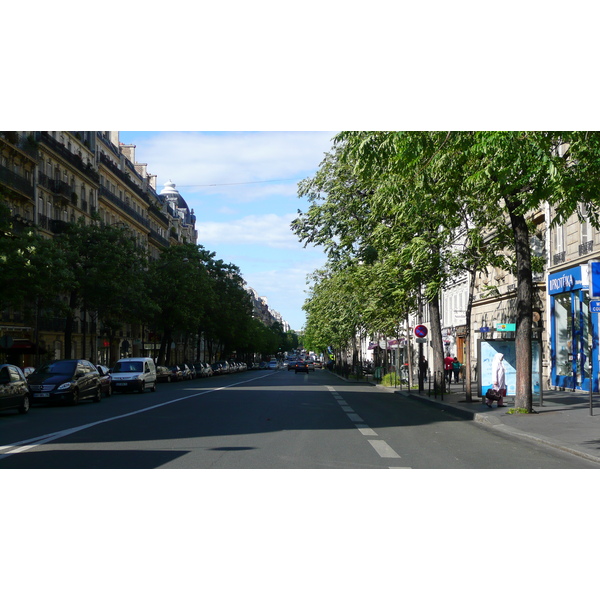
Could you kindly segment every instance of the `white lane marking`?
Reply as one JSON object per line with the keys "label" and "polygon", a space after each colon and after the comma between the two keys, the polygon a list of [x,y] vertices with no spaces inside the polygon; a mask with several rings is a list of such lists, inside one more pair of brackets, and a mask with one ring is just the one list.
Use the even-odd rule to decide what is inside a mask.
{"label": "white lane marking", "polygon": [[363,420],[360,416],[355,413],[346,413],[349,418],[354,422],[363,422]]}
{"label": "white lane marking", "polygon": [[363,423],[355,423],[355,425],[363,435],[368,436],[366,435],[377,436],[379,435],[373,430],[369,427]]}
{"label": "white lane marking", "polygon": [[254,378],[238,382],[218,388],[212,388],[199,393],[186,396],[155,405],[147,407],[125,414],[116,416],[79,426],[25,440],[8,445],[0,447],[0,460],[14,454],[26,451],[55,440],[94,426],[135,415],[181,401],[191,398],[222,390],[273,375],[271,373]]}
{"label": "white lane marking", "polygon": [[382,458],[401,458],[385,441],[381,440],[375,440],[369,439],[368,441]]}
{"label": "white lane marking", "polygon": [[[378,437],[378,434],[372,429],[366,425],[361,417],[352,410],[345,401],[344,402],[331,386],[326,386],[329,391],[335,396],[341,408],[354,423],[358,430],[365,436],[373,436]],[[401,458],[385,441],[381,440],[368,439],[369,442],[381,458]],[[411,468],[409,467],[393,467],[396,468]]]}

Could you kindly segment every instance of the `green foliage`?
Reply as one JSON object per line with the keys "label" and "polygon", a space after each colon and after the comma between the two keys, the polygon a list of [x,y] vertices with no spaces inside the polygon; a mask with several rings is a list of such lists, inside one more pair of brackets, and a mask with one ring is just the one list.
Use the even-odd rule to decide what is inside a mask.
{"label": "green foliage", "polygon": [[395,372],[391,372],[384,375],[381,381],[381,385],[385,387],[397,387],[401,385],[401,379]]}

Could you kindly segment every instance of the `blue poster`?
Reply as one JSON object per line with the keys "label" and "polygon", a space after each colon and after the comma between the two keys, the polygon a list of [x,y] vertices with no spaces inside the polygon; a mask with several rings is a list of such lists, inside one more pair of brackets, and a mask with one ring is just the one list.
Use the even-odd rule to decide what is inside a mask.
{"label": "blue poster", "polygon": [[590,298],[596,299],[600,299],[600,262],[594,261],[589,261],[589,286]]}
{"label": "blue poster", "polygon": [[[483,397],[488,389],[492,387],[492,362],[494,357],[498,352],[504,355],[503,361],[505,370],[505,379],[507,391],[507,396],[515,396],[516,392],[516,353],[514,340],[495,340],[478,340],[479,352],[479,395]],[[539,342],[534,342],[532,346],[532,380],[533,394],[540,394],[539,351]]]}

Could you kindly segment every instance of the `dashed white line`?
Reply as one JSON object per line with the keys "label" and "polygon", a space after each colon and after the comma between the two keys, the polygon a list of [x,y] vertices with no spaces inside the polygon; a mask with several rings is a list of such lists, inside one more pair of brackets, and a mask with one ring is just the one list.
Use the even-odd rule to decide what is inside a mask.
{"label": "dashed white line", "polygon": [[368,439],[368,441],[382,458],[401,458],[385,441],[381,440]]}
{"label": "dashed white line", "polygon": [[363,435],[368,436],[378,436],[378,434],[373,430],[369,427],[363,423],[355,423],[355,425]]}

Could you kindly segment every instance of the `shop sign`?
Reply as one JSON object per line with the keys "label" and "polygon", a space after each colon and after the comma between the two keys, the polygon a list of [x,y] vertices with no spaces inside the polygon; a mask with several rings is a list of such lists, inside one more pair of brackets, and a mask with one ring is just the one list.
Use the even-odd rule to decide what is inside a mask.
{"label": "shop sign", "polygon": [[501,332],[515,332],[516,330],[516,324],[514,323],[496,323],[496,331]]}
{"label": "shop sign", "polygon": [[581,289],[588,289],[587,265],[580,266],[582,265],[557,273],[551,274],[548,277],[548,293],[551,295],[568,292]]}
{"label": "shop sign", "polygon": [[[591,261],[588,263],[589,273],[589,286],[590,298],[600,300],[600,262],[596,261]],[[596,310],[591,312],[597,312]]]}

